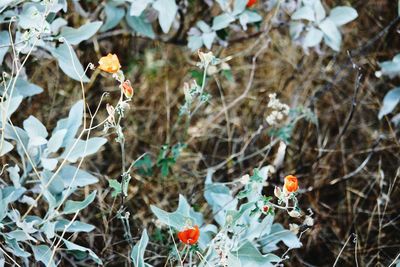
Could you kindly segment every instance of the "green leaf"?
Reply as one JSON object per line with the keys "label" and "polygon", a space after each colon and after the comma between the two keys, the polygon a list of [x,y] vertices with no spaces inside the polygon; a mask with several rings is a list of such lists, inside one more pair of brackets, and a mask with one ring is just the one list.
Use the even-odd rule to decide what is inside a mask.
{"label": "green leaf", "polygon": [[94,21],[96,22],[91,22],[84,25],[78,28],[74,28],[66,26],[61,29],[61,36],[65,38],[70,45],[76,45],[83,41],[87,40],[90,38],[99,30],[103,23],[100,21]]}
{"label": "green leaf", "polygon": [[92,203],[95,198],[97,191],[95,190],[86,198],[82,201],[76,201],[70,200],[66,201],[63,212],[63,214],[70,214],[75,213],[85,208],[91,203]]}
{"label": "green leaf", "polygon": [[136,244],[132,250],[131,254],[131,258],[133,262],[135,267],[144,267],[148,266],[144,261],[144,254],[149,240],[148,237],[147,230],[145,229],[142,234],[140,241]]}
{"label": "green leaf", "polygon": [[302,245],[297,236],[292,232],[290,230],[284,229],[282,225],[278,224],[273,224],[271,228],[271,231],[264,236],[262,237],[258,240],[262,246],[262,250],[265,254],[266,253],[276,250],[279,248],[277,244],[282,241],[287,247],[291,249],[296,248],[300,248]]}
{"label": "green leaf", "polygon": [[137,169],[138,173],[141,175],[147,176],[151,176],[153,174],[153,170],[152,168],[153,164],[151,158],[149,154],[145,154],[140,160],[136,161],[133,167]]}
{"label": "green leaf", "polygon": [[122,190],[121,185],[122,184],[117,181],[118,180],[113,179],[109,179],[109,181],[108,179],[109,187],[113,189],[112,193],[112,197],[115,197],[121,194]]}
{"label": "green leaf", "polygon": [[9,46],[10,44],[10,40],[8,31],[1,31],[0,34],[0,65],[1,65],[4,59],[5,54],[7,53],[11,46]]}
{"label": "green leaf", "polygon": [[323,35],[322,31],[319,30],[312,26],[311,26],[309,30],[305,36],[303,43],[304,47],[312,47],[317,45],[322,41]]}
{"label": "green leaf", "polygon": [[291,17],[292,20],[302,20],[315,21],[315,16],[314,12],[312,8],[308,6],[303,6],[293,13]]}

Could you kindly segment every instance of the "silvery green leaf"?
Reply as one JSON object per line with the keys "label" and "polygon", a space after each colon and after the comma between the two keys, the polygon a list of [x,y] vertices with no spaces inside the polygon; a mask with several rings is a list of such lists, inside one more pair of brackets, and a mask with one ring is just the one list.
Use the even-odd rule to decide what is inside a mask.
{"label": "silvery green leaf", "polygon": [[340,50],[341,40],[341,33],[333,22],[333,21],[328,18],[325,19],[325,20],[321,22],[318,26],[322,31],[324,34],[324,40],[327,45],[333,49],[333,50],[338,51]]}
{"label": "silvery green leaf", "polygon": [[3,156],[9,152],[13,149],[13,145],[9,142],[3,139],[4,140],[0,140],[0,156]]}
{"label": "silvery green leaf", "polygon": [[54,238],[55,234],[55,228],[56,222],[52,222],[46,221],[48,222],[45,222],[41,228],[41,229],[48,239],[50,239]]}
{"label": "silvery green leaf", "polygon": [[215,32],[211,32],[209,33],[204,33],[202,34],[202,38],[203,42],[207,49],[211,49],[213,43],[216,36],[216,33]]}
{"label": "silvery green leaf", "polygon": [[311,27],[305,36],[303,43],[304,47],[312,47],[318,45],[321,41],[323,37],[323,32],[318,29],[314,28],[316,27]]}
{"label": "silvery green leaf", "polygon": [[316,17],[316,21],[319,22],[323,20],[326,16],[326,12],[325,9],[322,4],[320,0],[316,0],[313,6]]}
{"label": "silvery green leaf", "polygon": [[84,72],[84,70],[74,50],[65,43],[56,48],[50,47],[48,46],[46,47],[57,60],[60,67],[66,75],[73,79],[78,81],[82,80],[84,82],[88,82],[90,81]]}
{"label": "silvery green leaf", "polygon": [[213,183],[212,178],[213,170],[209,169],[205,180],[205,184],[204,197],[209,205],[210,205],[214,214],[214,218],[219,225],[223,226],[225,223],[225,218],[228,210],[236,210],[238,202],[237,198],[233,198],[231,190],[225,185],[220,183]]}
{"label": "silvery green leaf", "polygon": [[85,208],[92,203],[95,198],[97,192],[96,190],[94,191],[82,201],[76,201],[70,200],[66,201],[63,212],[63,214],[72,214],[77,212]]}
{"label": "silvery green leaf", "polygon": [[385,96],[383,100],[382,106],[379,112],[378,117],[380,119],[382,119],[382,117],[388,114],[393,111],[395,107],[396,107],[400,100],[400,87],[396,87],[388,92]]}
{"label": "silvery green leaf", "polygon": [[279,249],[278,248],[277,244],[281,241],[290,249],[296,248],[300,248],[302,245],[297,236],[292,232],[290,230],[284,229],[282,225],[278,224],[273,224],[270,233],[262,237],[258,240],[261,244],[263,253],[266,253],[271,252],[277,249]]}
{"label": "silvery green leaf", "polygon": [[274,267],[277,263],[281,262],[281,258],[273,254],[267,254],[265,255],[261,254],[259,250],[250,242],[246,241],[239,249],[235,251],[231,251],[229,257],[233,257],[237,258],[240,262],[240,266],[264,267]]}
{"label": "silvery green leaf", "polygon": [[128,13],[125,17],[127,23],[133,30],[141,35],[149,37],[149,38],[153,39],[155,38],[155,34],[152,27],[151,23],[147,21],[147,20],[144,15],[138,17],[134,16],[129,16]]}
{"label": "silvery green leaf", "polygon": [[159,15],[159,18],[158,18],[160,26],[164,33],[168,33],[169,30],[176,16],[178,8],[175,2],[175,0],[156,0],[153,4],[153,8],[158,11]]}
{"label": "silvery green leaf", "polygon": [[[42,173],[42,186],[44,187],[47,185],[48,190],[53,194],[56,195],[60,194],[64,191],[65,187],[63,182],[61,178],[58,174],[56,175],[52,172],[50,170],[44,169]],[[51,181],[50,185],[49,182],[49,181]]]}
{"label": "silvery green leaf", "polygon": [[61,157],[66,159],[70,162],[75,162],[80,158],[96,153],[107,141],[107,139],[100,137],[94,137],[87,140],[78,140],[74,139],[65,149]]}
{"label": "silvery green leaf", "polygon": [[262,20],[262,17],[256,12],[247,10],[243,12],[239,17],[240,24],[241,24],[244,30],[247,30],[247,24],[257,22]]}
{"label": "silvery green leaf", "polygon": [[188,37],[188,47],[192,52],[197,50],[202,47],[203,43],[202,37],[200,36],[193,36],[193,35]]}
{"label": "silvery green leaf", "polygon": [[303,23],[299,22],[291,22],[290,25],[289,29],[290,35],[292,39],[293,40],[294,40],[298,39],[303,31],[303,30],[305,26]]}
{"label": "silvery green leaf", "polygon": [[314,11],[311,7],[307,6],[303,6],[293,13],[291,17],[292,20],[302,20],[302,19],[310,21],[314,21],[316,20]]}
{"label": "silvery green leaf", "polygon": [[215,31],[220,30],[229,26],[229,24],[235,20],[235,18],[231,15],[227,13],[223,13],[223,14],[217,16],[213,18],[212,29],[213,30]]}
{"label": "silvery green leaf", "polygon": [[130,0],[128,1],[132,2],[130,9],[130,15],[133,16],[140,16],[147,7],[147,6],[154,1],[151,0]]}
{"label": "silvery green leaf", "polygon": [[358,13],[357,12],[354,8],[345,6],[340,6],[332,9],[330,13],[329,17],[333,22],[336,26],[340,26],[352,21],[358,17]]}
{"label": "silvery green leaf", "polygon": [[138,243],[136,243],[131,252],[131,254],[130,256],[133,263],[135,267],[146,267],[147,265],[144,261],[144,254],[149,240],[146,229],[144,229],[140,239]]}
{"label": "silvery green leaf", "polygon": [[19,188],[21,187],[20,178],[20,173],[19,175],[20,169],[18,165],[16,165],[12,167],[8,167],[7,170],[9,174],[11,180],[15,188]]}
{"label": "silvery green leaf", "polygon": [[57,35],[60,31],[61,28],[69,24],[68,23],[64,18],[56,18],[51,24],[50,26],[52,34],[55,35]]}
{"label": "silvery green leaf", "polygon": [[36,242],[36,239],[35,239],[27,233],[25,231],[21,230],[15,230],[6,234],[7,236],[8,237],[16,240],[17,242],[22,241],[26,241],[30,240],[31,241]]}
{"label": "silvery green leaf", "polygon": [[72,106],[69,112],[68,117],[66,122],[66,126],[67,132],[64,138],[63,146],[64,146],[70,143],[74,138],[78,131],[78,130],[82,124],[83,120],[84,103],[83,100],[79,100]]}
{"label": "silvery green leaf", "polygon": [[46,127],[35,117],[31,115],[27,118],[29,119],[24,120],[23,125],[24,130],[25,130],[30,138],[39,137],[45,138],[49,135],[48,134]]}
{"label": "silvery green leaf", "polygon": [[8,51],[10,47],[10,40],[9,33],[6,31],[1,31],[0,34],[0,64],[2,64],[5,55]]}
{"label": "silvery green leaf", "polygon": [[71,223],[71,221],[63,219],[62,219],[58,221],[57,220],[55,227],[55,231],[60,232],[64,231],[69,232],[90,232],[94,230],[95,228],[94,226],[89,224],[78,221],[75,221]]}
{"label": "silvery green leaf", "polygon": [[98,182],[98,179],[94,176],[87,172],[70,165],[64,165],[59,174],[64,184],[65,188],[72,187],[72,188],[79,187],[83,187],[87,185],[93,184]]}
{"label": "silvery green leaf", "polygon": [[41,245],[37,246],[31,246],[35,259],[37,262],[41,262],[47,267],[56,267],[56,266],[52,258],[52,251],[48,246],[44,245]]}
{"label": "silvery green leaf", "polygon": [[[15,112],[21,103],[23,98],[22,96],[14,96],[16,97],[11,97],[4,101],[0,103],[0,118],[6,117],[5,118],[7,119]],[[3,113],[5,110],[7,114],[3,115]]]}
{"label": "silvery green leaf", "polygon": [[26,3],[23,7],[22,11],[18,17],[19,21],[18,25],[24,29],[36,29],[34,30],[49,32],[50,30],[50,26],[48,22],[46,21],[44,12],[41,11],[39,6],[32,3]]}
{"label": "silvery green leaf", "polygon": [[212,30],[210,26],[206,23],[203,21],[201,20],[197,22],[196,25],[202,32],[207,33],[212,32]]}
{"label": "silvery green leaf", "polygon": [[99,30],[103,23],[100,21],[97,21],[93,22],[87,23],[78,28],[74,28],[66,26],[61,28],[61,36],[66,39],[69,44],[72,45],[76,45],[83,41],[87,40],[90,38]]}
{"label": "silvery green leaf", "polygon": [[24,97],[30,97],[43,92],[43,89],[40,87],[26,80],[22,79],[18,79],[15,86],[15,93]]}
{"label": "silvery green leaf", "polygon": [[4,236],[5,242],[10,249],[11,247],[10,252],[13,254],[18,257],[26,258],[30,256],[31,256],[31,254],[23,250],[15,239],[7,238],[7,236]]}
{"label": "silvery green leaf", "polygon": [[153,205],[150,206],[151,210],[156,216],[160,222],[170,226],[179,230],[183,229],[188,223],[200,225],[202,224],[201,214],[194,212],[190,206],[185,198],[181,195],[179,195],[179,202],[177,210],[174,212],[167,212],[160,209]]}
{"label": "silvery green leaf", "polygon": [[378,63],[381,68],[381,71],[383,75],[387,75],[391,78],[392,78],[397,75],[400,74],[400,54],[397,54],[392,60],[381,62]]}
{"label": "silvery green leaf", "polygon": [[30,206],[37,207],[37,201],[31,197],[27,196],[28,195],[23,195],[21,199],[17,200],[21,203],[24,203]]}
{"label": "silvery green leaf", "polygon": [[58,163],[58,160],[57,159],[45,158],[41,158],[41,160],[43,168],[44,168],[51,171],[55,169]]}
{"label": "silvery green leaf", "polygon": [[78,245],[66,240],[67,239],[63,239],[65,245],[69,251],[74,251],[74,250],[83,252],[88,253],[91,258],[98,264],[102,265],[102,261],[101,260],[91,249],[81,246]]}
{"label": "silvery green leaf", "polygon": [[[43,145],[47,143],[47,139],[40,136],[31,136],[29,140],[29,146],[37,147]],[[31,149],[33,150],[29,151],[32,157],[32,155],[37,155],[39,151],[36,149]]]}
{"label": "silvery green leaf", "polygon": [[105,14],[105,21],[101,28],[100,27],[100,32],[104,32],[109,30],[112,29],[118,25],[124,16],[125,14],[125,9],[123,8],[116,7],[108,3],[105,6],[104,10]]}
{"label": "silvery green leaf", "polygon": [[241,14],[246,8],[246,7],[248,0],[235,0],[234,2],[234,6],[232,14],[234,16]]}
{"label": "silvery green leaf", "polygon": [[47,144],[47,148],[50,153],[54,152],[53,153],[58,151],[61,147],[63,143],[65,135],[66,135],[67,131],[66,129],[62,129],[53,133]]}

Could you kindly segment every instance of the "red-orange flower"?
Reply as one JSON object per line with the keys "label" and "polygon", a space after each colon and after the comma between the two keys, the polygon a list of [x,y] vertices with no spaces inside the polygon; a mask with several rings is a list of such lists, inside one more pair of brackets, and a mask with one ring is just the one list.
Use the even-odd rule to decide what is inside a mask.
{"label": "red-orange flower", "polygon": [[178,237],[180,240],[182,242],[189,245],[193,245],[197,243],[198,239],[199,239],[200,233],[199,229],[197,225],[196,225],[193,227],[184,229],[183,231],[178,232]]}
{"label": "red-orange flower", "polygon": [[289,175],[284,178],[284,188],[287,192],[292,193],[297,191],[298,189],[298,182],[297,177],[296,177],[292,175]]}
{"label": "red-orange flower", "polygon": [[132,86],[131,87],[131,82],[129,80],[125,80],[127,81],[124,81],[121,85],[122,90],[124,94],[127,98],[132,98],[134,92]]}
{"label": "red-orange flower", "polygon": [[99,68],[104,71],[111,73],[115,73],[119,71],[121,67],[119,60],[117,56],[117,55],[109,53],[107,56],[101,57],[98,63],[99,63]]}
{"label": "red-orange flower", "polygon": [[247,5],[245,6],[249,7],[253,6],[257,1],[258,0],[248,0]]}
{"label": "red-orange flower", "polygon": [[267,205],[263,207],[263,212],[267,213],[269,210],[269,206]]}

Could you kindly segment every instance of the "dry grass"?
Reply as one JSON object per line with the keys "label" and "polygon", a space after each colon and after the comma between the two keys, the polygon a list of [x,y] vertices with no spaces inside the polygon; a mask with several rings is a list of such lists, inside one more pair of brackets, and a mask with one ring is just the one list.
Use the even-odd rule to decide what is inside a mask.
{"label": "dry grass", "polygon": [[[126,36],[106,38],[79,46],[83,62],[96,62],[99,56],[112,50],[121,57],[124,70],[133,82],[136,93],[124,124],[126,131],[128,163],[148,151],[155,158],[161,145],[168,143],[185,142],[188,146],[168,177],[163,179],[158,171],[151,177],[142,177],[134,172],[127,202],[133,234],[136,238],[145,226],[154,235],[150,247],[158,254],[149,254],[152,263],[161,267],[169,248],[166,241],[156,241],[152,214],[148,208],[151,203],[171,210],[176,206],[178,194],[186,195],[193,205],[203,210],[207,207],[201,193],[206,169],[227,160],[218,170],[215,177],[222,181],[230,181],[264,162],[272,162],[276,155],[276,147],[270,151],[259,151],[271,142],[265,130],[255,134],[264,121],[269,92],[277,92],[282,100],[294,107],[300,105],[313,107],[318,119],[318,126],[302,121],[295,130],[282,166],[270,183],[279,185],[284,174],[296,173],[300,179],[303,192],[300,196],[301,207],[313,209],[316,225],[302,236],[303,248],[290,252],[291,259],[287,266],[332,266],[337,258],[337,266],[388,266],[400,251],[400,193],[398,177],[399,153],[398,135],[387,119],[378,120],[377,115],[381,101],[388,88],[398,85],[398,80],[378,79],[373,75],[379,60],[390,58],[399,51],[398,21],[386,31],[382,30],[396,18],[397,1],[326,1],[329,6],[350,2],[359,11],[360,19],[345,28],[344,51],[335,57],[329,52],[320,56],[312,52],[307,56],[291,44],[286,27],[271,30],[269,37],[261,36],[239,42],[227,48],[215,48],[218,57],[235,56],[230,62],[235,82],[229,82],[219,76],[209,79],[207,90],[212,96],[211,102],[190,121],[189,136],[183,136],[184,120],[174,132],[179,106],[183,101],[182,83],[191,80],[189,71],[195,69],[196,55],[190,54],[185,47]],[[120,156],[118,144],[110,142],[102,153],[86,162],[88,168],[101,177],[101,181],[97,186],[98,198],[92,208],[81,213],[80,218],[98,226],[94,234],[79,236],[79,242],[92,248],[105,262],[107,266],[123,266],[128,261],[129,247],[124,239],[121,223],[116,217],[119,202],[110,197],[107,179],[120,176]],[[40,64],[32,63],[29,72],[34,82],[42,85],[47,90],[25,106],[26,114],[21,114],[21,120],[28,114],[34,114],[51,126],[78,97],[79,85],[66,79],[55,67],[55,62],[43,60]],[[87,87],[88,101],[94,108],[105,90],[110,92],[107,102],[116,101],[117,87],[113,80],[96,72],[92,77],[92,83]],[[215,118],[218,113],[240,96],[245,91],[251,75],[252,58],[268,42],[268,46],[257,58],[254,78],[247,94],[226,112]],[[354,99],[357,72],[353,67],[345,49],[352,50],[351,60],[360,67],[361,80]],[[288,225],[287,216],[280,216],[279,220]],[[234,154],[240,152],[237,158],[229,158]],[[352,111],[352,101],[356,104]]]}

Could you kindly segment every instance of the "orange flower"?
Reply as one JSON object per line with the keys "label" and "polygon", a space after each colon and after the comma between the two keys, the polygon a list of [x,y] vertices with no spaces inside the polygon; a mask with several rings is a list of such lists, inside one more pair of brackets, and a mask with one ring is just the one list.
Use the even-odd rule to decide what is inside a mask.
{"label": "orange flower", "polygon": [[122,90],[125,96],[130,99],[131,98],[132,98],[134,92],[132,86],[131,87],[131,82],[129,80],[125,80],[127,81],[124,81],[121,85]]}
{"label": "orange flower", "polygon": [[178,232],[178,237],[180,240],[182,242],[189,245],[193,245],[197,243],[198,239],[199,239],[200,233],[199,229],[197,225],[196,225],[193,227],[184,229],[183,231]]}
{"label": "orange flower", "polygon": [[258,0],[248,0],[247,5],[245,5],[249,8],[254,5],[257,1]]}
{"label": "orange flower", "polygon": [[292,175],[289,175],[284,178],[284,188],[287,192],[292,193],[297,191],[298,189],[298,182],[297,177],[296,177]]}
{"label": "orange flower", "polygon": [[119,60],[117,56],[117,55],[109,53],[107,56],[101,57],[98,63],[99,63],[99,68],[104,71],[111,73],[115,73],[119,71],[121,67]]}

